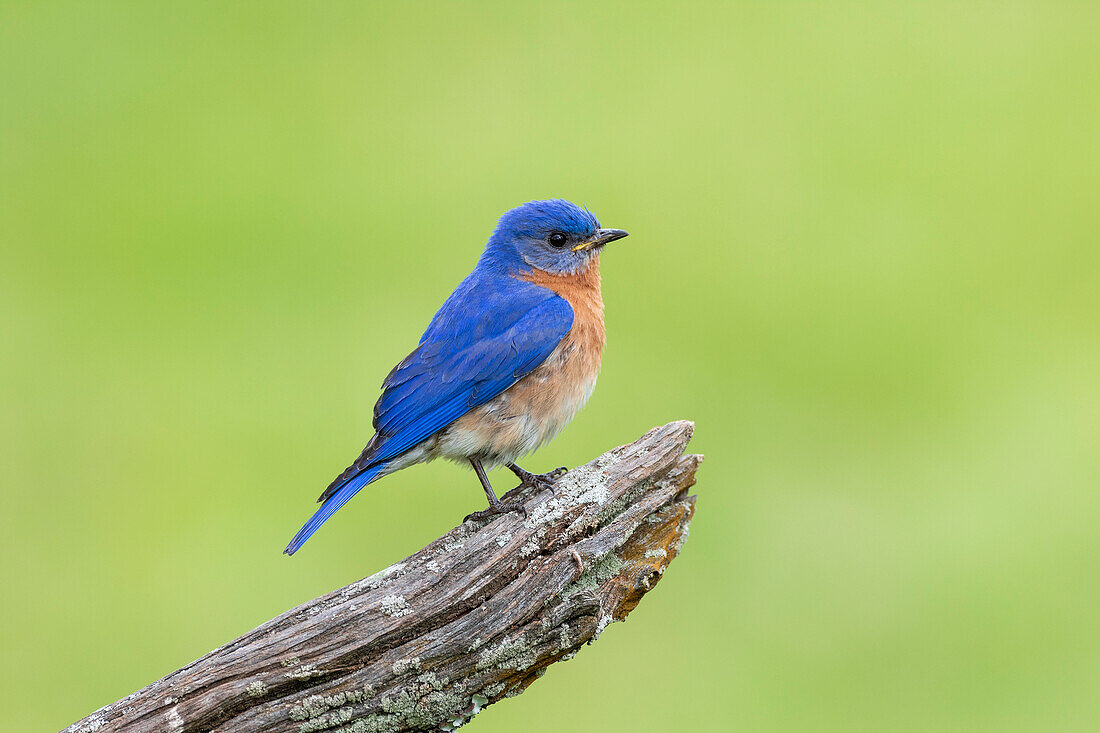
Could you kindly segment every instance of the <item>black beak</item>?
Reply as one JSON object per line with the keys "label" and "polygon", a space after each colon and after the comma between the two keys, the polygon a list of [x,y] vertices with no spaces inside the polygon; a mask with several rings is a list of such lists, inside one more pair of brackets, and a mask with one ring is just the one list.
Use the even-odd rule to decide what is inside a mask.
{"label": "black beak", "polygon": [[598,229],[594,238],[594,244],[599,245],[603,245],[608,243],[628,236],[628,232],[620,229]]}
{"label": "black beak", "polygon": [[608,243],[628,236],[628,232],[618,229],[598,229],[593,238],[573,248],[574,252],[588,249],[594,247],[602,246]]}

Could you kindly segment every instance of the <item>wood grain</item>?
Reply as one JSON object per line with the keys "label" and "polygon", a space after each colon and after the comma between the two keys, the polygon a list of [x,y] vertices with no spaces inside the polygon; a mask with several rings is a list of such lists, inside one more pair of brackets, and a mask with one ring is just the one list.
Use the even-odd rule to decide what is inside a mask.
{"label": "wood grain", "polygon": [[582,646],[595,640],[610,622],[623,620],[660,578],[686,538],[696,499],[687,494],[702,456],[684,454],[694,424],[680,420],[652,430],[633,443],[613,449],[560,478],[553,490],[513,492],[506,499],[523,498],[529,517],[511,514],[463,523],[413,555],[380,572],[290,610],[173,673],[69,726],[65,733],[172,731],[233,733],[335,731],[371,733],[454,729],[486,706],[521,693],[553,663],[572,657]]}

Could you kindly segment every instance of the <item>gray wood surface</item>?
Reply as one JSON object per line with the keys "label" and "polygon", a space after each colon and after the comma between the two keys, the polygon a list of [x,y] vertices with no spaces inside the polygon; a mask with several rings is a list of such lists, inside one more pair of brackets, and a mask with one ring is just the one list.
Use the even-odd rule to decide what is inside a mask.
{"label": "gray wood surface", "polygon": [[622,620],[656,584],[686,539],[696,497],[687,495],[702,456],[684,454],[694,424],[680,420],[652,430],[633,443],[613,449],[560,478],[553,490],[529,491],[522,495],[529,516],[514,514],[465,522],[400,563],[289,611],[148,686],[68,727],[66,733],[170,731],[267,732],[351,731],[365,733],[454,729],[488,705],[519,694],[553,663],[572,657],[584,644],[594,641],[610,622]]}

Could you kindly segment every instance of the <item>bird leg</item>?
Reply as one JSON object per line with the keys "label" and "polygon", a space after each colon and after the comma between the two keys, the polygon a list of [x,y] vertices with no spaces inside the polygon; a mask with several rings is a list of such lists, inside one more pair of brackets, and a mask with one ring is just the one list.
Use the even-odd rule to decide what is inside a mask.
{"label": "bird leg", "polygon": [[513,512],[521,513],[525,519],[527,515],[526,509],[521,501],[501,502],[496,496],[480,461],[474,457],[469,460],[482,485],[490,506],[486,509],[468,514],[463,521],[471,519],[483,519],[502,514]]}
{"label": "bird leg", "polygon": [[551,489],[557,480],[569,470],[565,467],[560,467],[554,470],[544,474],[533,474],[521,468],[517,465],[513,463],[508,463],[506,467],[510,470],[520,479],[521,483],[520,488]]}

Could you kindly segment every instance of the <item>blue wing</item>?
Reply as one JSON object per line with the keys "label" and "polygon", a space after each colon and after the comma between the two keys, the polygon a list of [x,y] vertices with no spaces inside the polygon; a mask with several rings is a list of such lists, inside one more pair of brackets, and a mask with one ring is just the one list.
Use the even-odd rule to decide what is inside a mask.
{"label": "blue wing", "polygon": [[392,371],[383,384],[383,394],[375,406],[374,426],[378,433],[369,450],[368,465],[388,460],[406,451],[472,409],[492,399],[543,362],[572,327],[573,311],[567,302],[549,290],[508,277],[505,282],[464,283],[437,314],[416,350]]}
{"label": "blue wing", "polygon": [[548,289],[507,276],[487,275],[475,271],[461,284],[439,310],[414,351],[391,371],[383,383],[383,393],[375,406],[373,423],[377,432],[358,459],[340,475],[318,499],[325,503],[287,548],[288,555],[294,552],[324,521],[358,491],[383,473],[384,464],[420,443],[470,410],[497,396],[544,361],[572,327],[574,313],[568,302]]}

